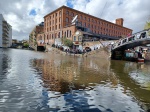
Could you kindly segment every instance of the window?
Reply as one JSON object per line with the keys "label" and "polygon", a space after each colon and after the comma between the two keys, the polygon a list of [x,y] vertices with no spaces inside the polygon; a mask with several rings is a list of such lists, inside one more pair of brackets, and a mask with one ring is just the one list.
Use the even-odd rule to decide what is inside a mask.
{"label": "window", "polygon": [[76,36],[74,36],[74,41],[76,41]]}
{"label": "window", "polygon": [[66,17],[66,22],[69,22],[69,18]]}
{"label": "window", "polygon": [[53,38],[53,33],[52,35],[52,40]]}
{"label": "window", "polygon": [[78,39],[78,41],[82,41],[82,36],[79,36]]}
{"label": "window", "polygon": [[59,25],[59,30],[60,28],[60,23]]}
{"label": "window", "polygon": [[74,13],[72,11],[71,16],[74,16]]}
{"label": "window", "polygon": [[69,15],[69,11],[66,11],[66,14]]}
{"label": "window", "polygon": [[67,31],[67,38],[68,36],[68,29]]}
{"label": "window", "polygon": [[57,13],[55,14],[56,16],[57,18]]}
{"label": "window", "polygon": [[60,31],[58,34],[58,38],[60,38]]}
{"label": "window", "polygon": [[57,24],[55,27],[55,30],[57,30]]}
{"label": "window", "polygon": [[61,16],[61,11],[59,11],[59,15]]}
{"label": "window", "polygon": [[71,29],[70,31],[70,38],[71,36]]}

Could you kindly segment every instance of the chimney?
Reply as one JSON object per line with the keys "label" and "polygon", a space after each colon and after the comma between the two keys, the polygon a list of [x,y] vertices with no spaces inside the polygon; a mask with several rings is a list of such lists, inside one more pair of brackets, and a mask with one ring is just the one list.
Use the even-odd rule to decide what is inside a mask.
{"label": "chimney", "polygon": [[120,18],[116,19],[116,24],[122,26],[123,26],[123,20],[124,22],[123,18]]}

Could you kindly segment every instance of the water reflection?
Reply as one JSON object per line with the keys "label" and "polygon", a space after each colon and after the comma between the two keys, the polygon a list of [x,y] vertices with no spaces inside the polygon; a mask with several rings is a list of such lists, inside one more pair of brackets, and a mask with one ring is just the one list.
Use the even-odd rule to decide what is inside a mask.
{"label": "water reflection", "polygon": [[[117,61],[112,61],[111,64],[111,69],[115,72],[117,77],[118,77],[123,88],[126,88],[126,91],[124,91],[128,94],[131,93],[129,94],[133,96],[140,102],[138,103],[142,103],[142,107],[145,108],[146,108],[150,109],[150,95],[149,97],[150,92],[149,89],[150,85],[149,87],[150,79],[150,71],[149,73],[150,69],[148,68],[150,68],[149,64],[145,63],[146,64],[139,63],[127,62],[119,61],[115,62]],[[119,64],[119,68],[118,70],[118,66]]]}
{"label": "water reflection", "polygon": [[105,57],[83,57],[85,58],[56,54],[58,53],[46,53],[36,52],[24,50],[10,49],[8,50],[0,49],[0,85],[0,111],[5,112],[9,112],[11,109],[11,112],[43,112],[56,111],[60,112],[63,111],[67,112],[74,111],[80,112],[84,111],[91,112],[98,112],[105,111],[112,112],[122,111],[137,112],[147,110],[149,106],[150,102],[150,98],[149,96],[150,92],[148,84],[149,82],[149,64],[140,64],[128,62],[120,61],[111,61]]}
{"label": "water reflection", "polygon": [[79,58],[75,57],[73,58],[67,57],[62,57],[58,60],[60,61],[54,61],[59,59],[55,58],[52,58],[48,60],[47,59],[39,60],[36,59],[32,60],[32,64],[34,68],[38,69],[38,72],[41,71],[41,75],[43,82],[43,86],[49,90],[47,93],[47,104],[51,110],[72,111],[76,111],[80,112],[85,111],[98,111],[96,112],[103,111],[128,111],[142,111],[142,110],[136,99],[132,96],[127,88],[119,84],[120,80],[117,75],[117,72],[115,72],[110,68],[113,64],[112,63],[110,67],[110,60],[107,59],[105,60],[98,61],[97,59],[89,58]]}

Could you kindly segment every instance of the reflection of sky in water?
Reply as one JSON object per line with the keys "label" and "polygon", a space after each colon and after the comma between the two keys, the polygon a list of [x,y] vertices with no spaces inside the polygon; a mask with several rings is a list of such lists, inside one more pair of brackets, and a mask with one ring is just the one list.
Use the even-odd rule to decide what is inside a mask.
{"label": "reflection of sky in water", "polygon": [[129,75],[131,78],[132,79],[146,89],[149,89],[150,91],[150,69],[149,65],[145,64],[139,64],[141,63],[136,64],[132,63],[126,63],[125,66],[126,64],[125,68],[126,69],[124,70],[129,72]]}
{"label": "reflection of sky in water", "polygon": [[133,71],[129,73],[129,74],[131,78],[142,86],[148,88],[146,89],[150,89],[150,73],[145,73],[137,71]]}
{"label": "reflection of sky in water", "polygon": [[64,94],[62,94],[50,91],[43,93],[43,100],[46,100],[44,105],[48,105],[48,107],[49,109],[55,111],[53,110],[69,111],[84,112],[82,111],[97,112],[104,111],[115,112],[119,112],[123,111],[130,112],[135,112],[142,111],[133,98],[122,93],[122,87],[114,88],[106,87],[103,85],[98,85],[94,87],[91,87],[94,89],[90,90],[87,89],[83,90],[71,90],[71,91]]}

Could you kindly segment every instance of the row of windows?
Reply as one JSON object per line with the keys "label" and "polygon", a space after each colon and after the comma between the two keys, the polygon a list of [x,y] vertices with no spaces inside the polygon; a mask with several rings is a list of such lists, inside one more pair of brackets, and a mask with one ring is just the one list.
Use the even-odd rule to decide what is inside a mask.
{"label": "row of windows", "polygon": [[114,32],[109,32],[97,31],[93,30],[91,31],[92,33],[101,34],[113,36],[116,36],[127,35],[127,33]]}
{"label": "row of windows", "polygon": [[[53,39],[59,37],[57,38],[61,38],[61,33],[60,31],[57,35],[57,33],[53,34],[50,34],[46,36],[48,40],[49,39]],[[67,30],[66,32],[65,30],[64,34],[62,30],[62,37],[71,37],[72,35],[72,34],[71,30]]]}
{"label": "row of windows", "polygon": [[59,25],[55,25],[55,26],[56,27],[52,26],[46,29],[45,27],[45,31],[48,31],[46,32],[50,31],[57,30],[61,28],[61,27],[60,23]]}
{"label": "row of windows", "polygon": [[58,12],[54,13],[54,14],[49,16],[45,18],[45,22],[52,19],[56,18],[59,14],[60,17],[62,15],[62,11],[61,10]]}
{"label": "row of windows", "polygon": [[56,20],[55,18],[55,22],[54,20],[46,22],[45,21],[45,26],[49,26],[52,25],[57,24],[57,22],[61,23],[60,22],[61,22],[61,18],[59,18],[59,22],[57,18]]}
{"label": "row of windows", "polygon": [[[85,22],[84,24],[79,24],[83,27],[86,27],[92,30],[94,29],[95,30],[101,30],[111,32],[118,32],[116,31],[124,33],[122,32],[127,33],[130,31],[126,30],[120,29],[122,28],[115,30],[117,29],[110,28],[106,28],[102,26],[96,26],[88,24],[88,26]],[[68,23],[67,22],[65,26],[68,26],[70,24]]]}
{"label": "row of windows", "polygon": [[[112,25],[106,24],[107,25],[104,24],[100,25],[100,26],[94,25],[92,23],[88,23],[80,21],[79,20],[79,24],[84,27],[93,28],[97,29],[95,28],[100,29],[100,28],[101,25],[101,28],[102,30],[102,27],[111,28],[118,30],[123,30],[122,28],[117,27]],[[72,22],[68,20],[70,19],[67,17],[66,18],[67,25],[70,23]],[[128,30],[124,30],[126,33],[127,31],[128,33]]]}

